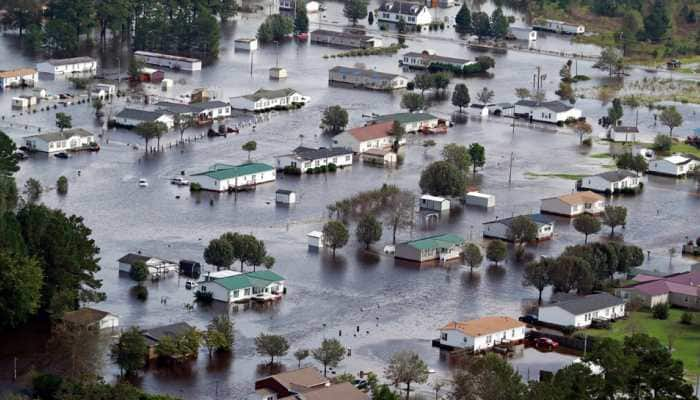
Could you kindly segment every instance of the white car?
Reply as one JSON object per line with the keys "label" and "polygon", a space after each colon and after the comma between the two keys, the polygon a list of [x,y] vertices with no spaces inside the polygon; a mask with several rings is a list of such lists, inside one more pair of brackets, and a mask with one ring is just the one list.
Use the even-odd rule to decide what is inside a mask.
{"label": "white car", "polygon": [[171,183],[180,186],[185,186],[189,185],[190,182],[187,180],[181,177],[176,177],[171,180]]}
{"label": "white car", "polygon": [[138,185],[141,187],[148,187],[148,185],[149,185],[147,180],[143,178],[142,177],[139,181]]}

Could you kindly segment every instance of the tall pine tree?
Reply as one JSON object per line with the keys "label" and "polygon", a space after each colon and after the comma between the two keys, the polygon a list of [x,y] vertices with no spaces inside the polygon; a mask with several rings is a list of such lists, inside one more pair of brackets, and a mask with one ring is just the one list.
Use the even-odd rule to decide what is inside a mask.
{"label": "tall pine tree", "polygon": [[456,27],[455,28],[456,32],[460,34],[467,34],[472,32],[472,20],[470,11],[465,3],[463,2],[460,9],[455,18]]}

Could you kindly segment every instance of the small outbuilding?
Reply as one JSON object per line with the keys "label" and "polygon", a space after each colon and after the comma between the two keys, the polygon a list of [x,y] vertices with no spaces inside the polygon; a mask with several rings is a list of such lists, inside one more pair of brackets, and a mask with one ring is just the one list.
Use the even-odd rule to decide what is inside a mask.
{"label": "small outbuilding", "polygon": [[62,319],[64,323],[70,326],[97,330],[108,329],[113,329],[119,326],[119,317],[108,312],[90,308],[82,308],[77,310],[65,313]]}
{"label": "small outbuilding", "polygon": [[307,234],[307,236],[308,246],[314,248],[323,248],[324,246],[324,241],[323,232],[319,231],[312,231]]}
{"label": "small outbuilding", "polygon": [[296,194],[294,191],[290,190],[282,189],[278,189],[276,192],[276,203],[287,204],[292,204],[296,203]]}
{"label": "small outbuilding", "polygon": [[466,194],[464,199],[465,205],[475,206],[485,208],[490,208],[495,206],[495,196],[483,193],[476,191],[471,191]]}
{"label": "small outbuilding", "polygon": [[434,196],[426,194],[421,196],[420,201],[420,208],[422,209],[434,211],[446,211],[450,209],[450,201],[442,197]]}
{"label": "small outbuilding", "polygon": [[234,46],[235,50],[250,51],[254,51],[258,49],[258,40],[255,38],[239,38],[234,40]]}
{"label": "small outbuilding", "polygon": [[197,279],[201,276],[201,265],[199,262],[188,260],[180,260],[179,265],[179,273],[183,275]]}
{"label": "small outbuilding", "polygon": [[464,239],[457,235],[451,234],[439,234],[398,244],[395,246],[395,258],[409,261],[422,262],[438,260],[445,261],[461,257],[463,252],[462,247],[465,243]]}

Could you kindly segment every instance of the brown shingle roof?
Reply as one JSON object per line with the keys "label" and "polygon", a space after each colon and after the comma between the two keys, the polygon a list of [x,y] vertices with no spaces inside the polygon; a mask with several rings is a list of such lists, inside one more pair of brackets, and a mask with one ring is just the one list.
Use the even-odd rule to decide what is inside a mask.
{"label": "brown shingle roof", "polygon": [[63,319],[66,322],[77,325],[86,326],[96,323],[103,319],[106,316],[110,313],[103,311],[99,310],[90,308],[82,308],[75,311],[69,312],[64,314]]}
{"label": "brown shingle roof", "polygon": [[20,68],[16,69],[3,71],[0,71],[0,78],[5,78],[22,76],[31,75],[35,74],[37,72],[36,69],[32,68]]}
{"label": "brown shingle roof", "polygon": [[350,135],[354,137],[357,140],[362,142],[363,141],[382,138],[388,136],[391,129],[393,125],[393,121],[386,121],[388,122],[377,123],[368,125],[363,127],[355,128],[349,130]]}
{"label": "brown shingle roof", "polygon": [[559,195],[558,199],[565,203],[572,205],[582,204],[589,203],[594,203],[599,201],[603,201],[606,199],[604,197],[591,191],[583,191],[560,196]]}
{"label": "brown shingle roof", "polygon": [[368,395],[355,388],[351,383],[346,382],[303,393],[304,400],[368,400]]}
{"label": "brown shingle roof", "polygon": [[272,376],[270,376],[288,389],[291,389],[296,392],[306,391],[314,387],[323,385],[329,382],[327,378],[323,377],[316,368],[308,367],[281,373]]}
{"label": "brown shingle roof", "polygon": [[481,336],[507,330],[526,326],[522,323],[509,317],[497,316],[491,316],[469,321],[457,322],[454,321],[449,323],[440,329],[441,331],[450,330],[458,330],[467,335],[474,337]]}

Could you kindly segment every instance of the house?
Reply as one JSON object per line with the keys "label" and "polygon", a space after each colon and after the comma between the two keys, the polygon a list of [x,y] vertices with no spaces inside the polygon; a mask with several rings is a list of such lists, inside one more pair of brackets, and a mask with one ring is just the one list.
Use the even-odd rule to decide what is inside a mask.
{"label": "house", "polygon": [[284,292],[284,280],[285,278],[269,270],[260,270],[217,279],[200,282],[199,289],[203,292],[208,292],[212,294],[214,300],[229,303],[249,300],[259,296],[271,296],[278,299]]}
{"label": "house", "polygon": [[78,327],[90,329],[100,330],[109,328],[113,329],[119,326],[119,317],[108,312],[90,308],[81,308],[77,310],[68,312],[63,315],[62,321],[68,325]]}
{"label": "house", "polygon": [[39,99],[46,99],[48,94],[45,88],[35,87],[32,90],[32,94]]}
{"label": "house", "polygon": [[153,111],[130,108],[124,108],[114,116],[114,122],[118,125],[130,128],[132,128],[144,122],[162,122],[168,129],[172,129],[174,126],[174,118],[172,114],[162,111]]}
{"label": "house", "polygon": [[394,257],[397,259],[419,262],[423,262],[435,260],[445,261],[461,257],[462,253],[462,248],[465,242],[463,238],[457,235],[451,234],[440,234],[396,244]]}
{"label": "house", "polygon": [[553,32],[563,34],[570,34],[577,35],[585,33],[585,26],[581,25],[573,24],[562,21],[547,19],[536,19],[533,23],[532,29],[537,30]]}
{"label": "house", "polygon": [[325,388],[331,386],[330,380],[325,377],[315,368],[311,367],[306,367],[273,375],[260,379],[255,382],[255,388],[256,394],[260,400],[276,400],[284,398],[295,398],[294,396]]}
{"label": "house", "polygon": [[84,73],[95,74],[97,70],[97,61],[90,57],[74,57],[76,58],[58,59],[51,59],[45,62],[39,63],[37,65],[38,72],[53,75],[64,75]]}
{"label": "house", "polygon": [[597,293],[540,307],[538,314],[538,321],[559,326],[573,326],[577,328],[583,328],[589,326],[593,320],[614,320],[625,316],[625,302],[620,298],[607,293]]}
{"label": "house", "polygon": [[422,209],[441,212],[442,211],[448,211],[450,208],[450,201],[442,197],[433,196],[428,194],[425,194],[420,197],[419,207]]}
{"label": "house", "polygon": [[137,79],[140,82],[161,83],[165,76],[164,71],[148,67],[142,67],[139,71]]}
{"label": "house", "polygon": [[328,148],[322,147],[318,149],[300,146],[293,150],[290,154],[276,156],[276,166],[278,170],[288,167],[298,168],[303,174],[310,169],[325,166],[332,164],[338,167],[352,166],[353,160],[353,150],[345,147],[332,147]]}
{"label": "house", "polygon": [[515,103],[514,114],[517,117],[529,119],[530,122],[534,121],[560,124],[572,119],[577,120],[582,117],[582,111],[560,101],[541,102],[534,100],[520,100]]}
{"label": "house", "polygon": [[639,274],[633,278],[634,284],[618,289],[618,294],[624,299],[628,301],[633,299],[640,300],[645,307],[652,307],[658,304],[668,304],[679,307],[697,310],[700,310],[700,268],[696,268],[688,272],[678,273],[662,276]]}
{"label": "house", "polygon": [[143,262],[147,267],[149,275],[156,277],[162,276],[171,272],[175,272],[179,270],[179,266],[176,262],[165,260],[159,258],[132,253],[129,253],[118,259],[119,271],[125,273],[129,274],[133,265],[137,262]]}
{"label": "house", "polygon": [[234,49],[236,50],[249,51],[247,52],[258,50],[258,40],[255,38],[239,38],[234,40]]}
{"label": "house", "polygon": [[275,192],[275,196],[276,203],[287,204],[295,204],[297,199],[296,192],[289,190],[283,189],[279,189]]}
{"label": "house", "polygon": [[22,87],[26,86],[33,87],[37,83],[39,79],[37,70],[33,68],[19,68],[17,69],[0,71],[0,90],[9,87]]}
{"label": "house", "polygon": [[284,109],[297,108],[302,106],[309,102],[311,98],[302,95],[295,90],[290,88],[273,90],[260,89],[252,94],[236,97],[230,99],[231,106],[235,109],[258,112],[276,109]]}
{"label": "house", "polygon": [[381,72],[370,69],[351,67],[337,66],[329,70],[329,84],[341,84],[350,85],[353,87],[370,89],[375,90],[392,90],[406,88],[409,79],[401,75]]}
{"label": "house", "polygon": [[381,115],[374,118],[373,122],[385,122],[389,121],[394,122],[398,122],[407,133],[412,133],[432,130],[438,127],[441,123],[445,124],[439,118],[431,114],[424,112],[418,112],[412,113],[407,112],[403,113],[400,113]]}
{"label": "house", "polygon": [[117,90],[115,85],[110,84],[98,83],[93,86],[90,92],[90,98],[94,99],[95,98],[105,99],[116,95]]}
{"label": "house", "polygon": [[[498,219],[483,223],[484,227],[483,234],[484,238],[490,238],[499,239],[507,241],[513,241],[510,229],[513,221],[517,217],[509,217],[511,218]],[[525,216],[537,225],[537,230],[536,241],[551,239],[553,237],[554,229],[554,221],[541,214],[530,214]]]}
{"label": "house", "polygon": [[296,0],[279,0],[279,9],[281,10],[290,11],[294,11],[296,8]]}
{"label": "house", "polygon": [[369,400],[368,394],[358,389],[351,382],[344,382],[303,393],[302,399],[307,400]]}
{"label": "house", "polygon": [[642,185],[641,180],[635,172],[624,170],[614,170],[582,178],[580,182],[579,188],[601,193],[612,194],[622,191],[635,190]]}
{"label": "house", "polygon": [[[358,153],[363,153],[371,149],[382,149],[387,147],[391,147],[394,142],[394,138],[390,134],[393,125],[393,121],[389,121],[368,125],[363,127],[353,128],[338,135],[334,138],[334,143],[340,146],[352,148],[353,152]],[[402,138],[399,144],[401,145],[405,143],[405,138]]]}
{"label": "house", "polygon": [[398,155],[390,148],[373,148],[361,153],[360,158],[363,163],[375,164],[376,165],[391,166],[395,165],[398,161]]}
{"label": "house", "polygon": [[585,191],[581,192],[576,192],[556,197],[546,198],[541,200],[540,213],[552,214],[569,217],[573,217],[584,213],[593,214],[599,214],[605,211],[605,198],[602,196],[591,191]]}
{"label": "house", "polygon": [[307,239],[308,245],[309,247],[318,248],[322,248],[324,247],[324,243],[323,232],[319,231],[312,231],[307,234]]}
{"label": "house", "polygon": [[179,322],[142,331],[142,335],[145,339],[148,350],[147,353],[147,359],[150,360],[157,358],[158,356],[156,348],[160,341],[167,337],[175,338],[182,336],[196,328],[184,322]]}
{"label": "house", "polygon": [[656,159],[650,162],[649,163],[649,167],[646,173],[678,177],[682,177],[694,171],[700,164],[696,159],[677,154],[660,159]]}
{"label": "house", "polygon": [[227,102],[215,100],[210,100],[201,102],[188,104],[193,111],[194,116],[195,115],[198,122],[203,123],[207,123],[216,120],[224,119],[230,117],[232,113],[231,105]]}
{"label": "house", "polygon": [[25,146],[32,151],[36,151],[49,153],[84,149],[94,145],[96,142],[95,137],[92,133],[79,128],[74,129],[67,129],[61,132],[54,132],[30,136],[24,138]]}
{"label": "house", "polygon": [[491,316],[478,319],[459,322],[454,321],[449,323],[440,329],[440,345],[455,348],[463,348],[475,351],[479,351],[487,349],[499,344],[516,344],[522,342],[525,337],[525,324],[512,318],[503,316]]}
{"label": "house", "polygon": [[274,168],[268,164],[247,162],[236,166],[225,164],[215,164],[203,172],[197,173],[190,176],[191,181],[199,184],[203,190],[221,192],[241,189],[276,180],[276,172]]}
{"label": "house", "polygon": [[636,141],[637,136],[639,133],[639,129],[634,126],[612,126],[607,130],[606,139],[615,142],[622,142],[626,143],[631,141],[632,142]]}
{"label": "house", "polygon": [[177,56],[147,51],[134,51],[134,59],[143,63],[176,70],[193,71],[200,71],[202,68],[202,64],[201,60],[194,58]]}
{"label": "house", "polygon": [[471,61],[464,59],[437,55],[434,51],[429,50],[425,50],[419,53],[417,52],[409,52],[404,54],[400,62],[402,66],[419,69],[429,69],[433,64],[437,64],[457,69],[462,69],[467,66],[477,64],[477,61]]}
{"label": "house", "polygon": [[20,96],[14,97],[10,100],[12,101],[11,106],[14,109],[22,109],[33,106],[37,104],[38,100],[35,96],[29,96],[24,95]]}
{"label": "house", "polygon": [[321,44],[334,46],[365,49],[378,47],[382,47],[382,40],[374,37],[359,33],[334,31],[322,29],[311,31],[310,36],[311,42]]}
{"label": "house", "polygon": [[428,8],[424,5],[405,1],[386,1],[376,10],[375,15],[379,22],[383,22],[398,23],[402,18],[408,26],[417,26],[423,29],[430,25],[434,21]]}
{"label": "house", "polygon": [[455,0],[438,0],[438,6],[441,8],[448,8],[454,6],[455,2]]}
{"label": "house", "polygon": [[490,208],[495,206],[495,196],[493,195],[477,192],[479,191],[471,191],[466,194],[464,200],[465,205],[475,206],[485,208]]}

